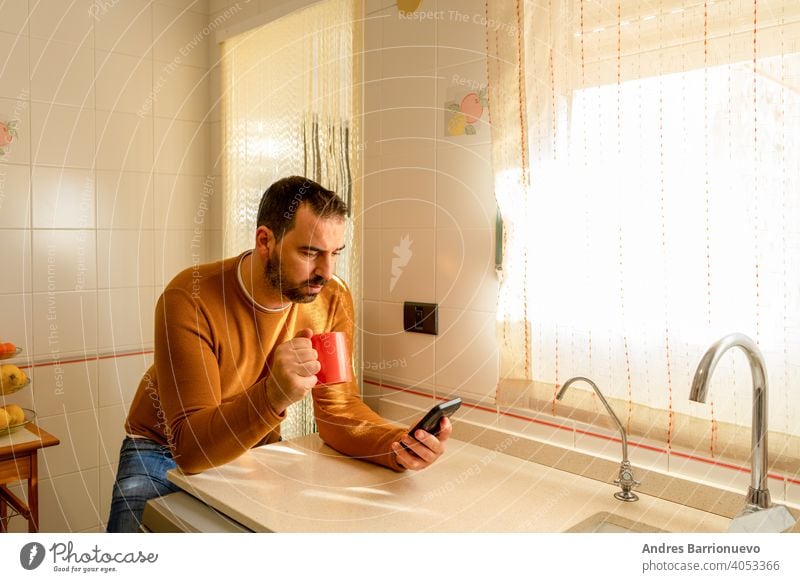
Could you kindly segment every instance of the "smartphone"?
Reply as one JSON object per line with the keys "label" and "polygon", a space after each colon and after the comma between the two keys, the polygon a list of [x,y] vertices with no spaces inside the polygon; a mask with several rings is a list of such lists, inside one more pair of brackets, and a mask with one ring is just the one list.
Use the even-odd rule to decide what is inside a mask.
{"label": "smartphone", "polygon": [[435,436],[438,434],[440,427],[440,422],[443,417],[450,417],[460,406],[463,401],[459,397],[443,403],[438,404],[431,408],[421,420],[407,433],[414,438],[414,434],[419,430],[423,430]]}

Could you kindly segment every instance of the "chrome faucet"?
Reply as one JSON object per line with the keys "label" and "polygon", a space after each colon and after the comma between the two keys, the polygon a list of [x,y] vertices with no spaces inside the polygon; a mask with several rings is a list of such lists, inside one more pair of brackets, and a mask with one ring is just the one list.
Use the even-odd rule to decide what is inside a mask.
{"label": "chrome faucet", "polygon": [[640,483],[634,479],[631,465],[628,459],[627,444],[627,438],[625,430],[622,424],[595,383],[591,380],[585,377],[578,376],[569,379],[563,385],[556,396],[556,400],[561,400],[568,387],[577,381],[583,381],[589,384],[593,388],[608,412],[614,420],[621,435],[622,443],[622,460],[619,471],[618,477],[613,483],[620,485],[621,490],[614,495],[617,499],[628,502],[633,502],[638,500],[638,496],[632,492],[633,487],[638,486]]}
{"label": "chrome faucet", "polygon": [[[739,347],[746,355],[751,371],[753,388],[751,449],[751,481],[746,498],[745,506],[734,521],[763,510],[776,509],[775,515],[759,520],[747,520],[757,525],[736,531],[782,531],[794,524],[794,520],[784,506],[775,507],[771,502],[770,494],[767,484],[768,462],[768,419],[767,396],[767,378],[765,362],[760,350],[753,340],[741,333],[733,333],[722,338],[713,344],[706,352],[699,363],[692,382],[689,399],[696,402],[706,402],[711,376],[719,360],[726,351],[733,347]],[[767,520],[780,529],[770,530]],[[736,527],[732,522],[732,529]]]}

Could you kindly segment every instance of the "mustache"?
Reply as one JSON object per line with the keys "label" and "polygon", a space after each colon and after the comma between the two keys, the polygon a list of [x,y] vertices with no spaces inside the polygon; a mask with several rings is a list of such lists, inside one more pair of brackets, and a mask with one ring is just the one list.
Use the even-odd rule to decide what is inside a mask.
{"label": "mustache", "polygon": [[317,276],[307,280],[302,286],[324,286],[330,280],[323,278],[325,277]]}

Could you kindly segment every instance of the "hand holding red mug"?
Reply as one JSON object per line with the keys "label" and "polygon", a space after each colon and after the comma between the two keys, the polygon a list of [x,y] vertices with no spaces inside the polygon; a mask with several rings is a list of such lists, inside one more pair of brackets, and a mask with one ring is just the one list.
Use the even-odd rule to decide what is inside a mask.
{"label": "hand holding red mug", "polygon": [[270,376],[266,383],[267,397],[276,413],[280,414],[293,403],[304,398],[310,389],[317,385],[318,381],[317,374],[320,369],[320,363],[311,342],[312,330],[307,328],[301,330],[294,338],[277,346],[273,358]]}
{"label": "hand holding red mug", "polygon": [[346,335],[342,332],[328,332],[315,335],[311,337],[311,344],[316,351],[320,366],[320,370],[317,374],[318,384],[333,384],[352,381],[352,368]]}

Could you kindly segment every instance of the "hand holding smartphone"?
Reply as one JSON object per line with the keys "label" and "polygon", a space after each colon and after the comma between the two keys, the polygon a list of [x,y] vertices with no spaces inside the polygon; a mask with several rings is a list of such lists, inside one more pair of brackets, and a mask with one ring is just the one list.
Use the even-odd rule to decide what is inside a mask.
{"label": "hand holding smartphone", "polygon": [[[433,406],[419,422],[409,431],[408,435],[417,440],[415,434],[419,430],[423,430],[435,436],[439,433],[441,419],[445,417],[450,417],[460,406],[462,402],[461,398],[456,398],[449,401]],[[407,450],[409,449],[401,442],[401,445]]]}

